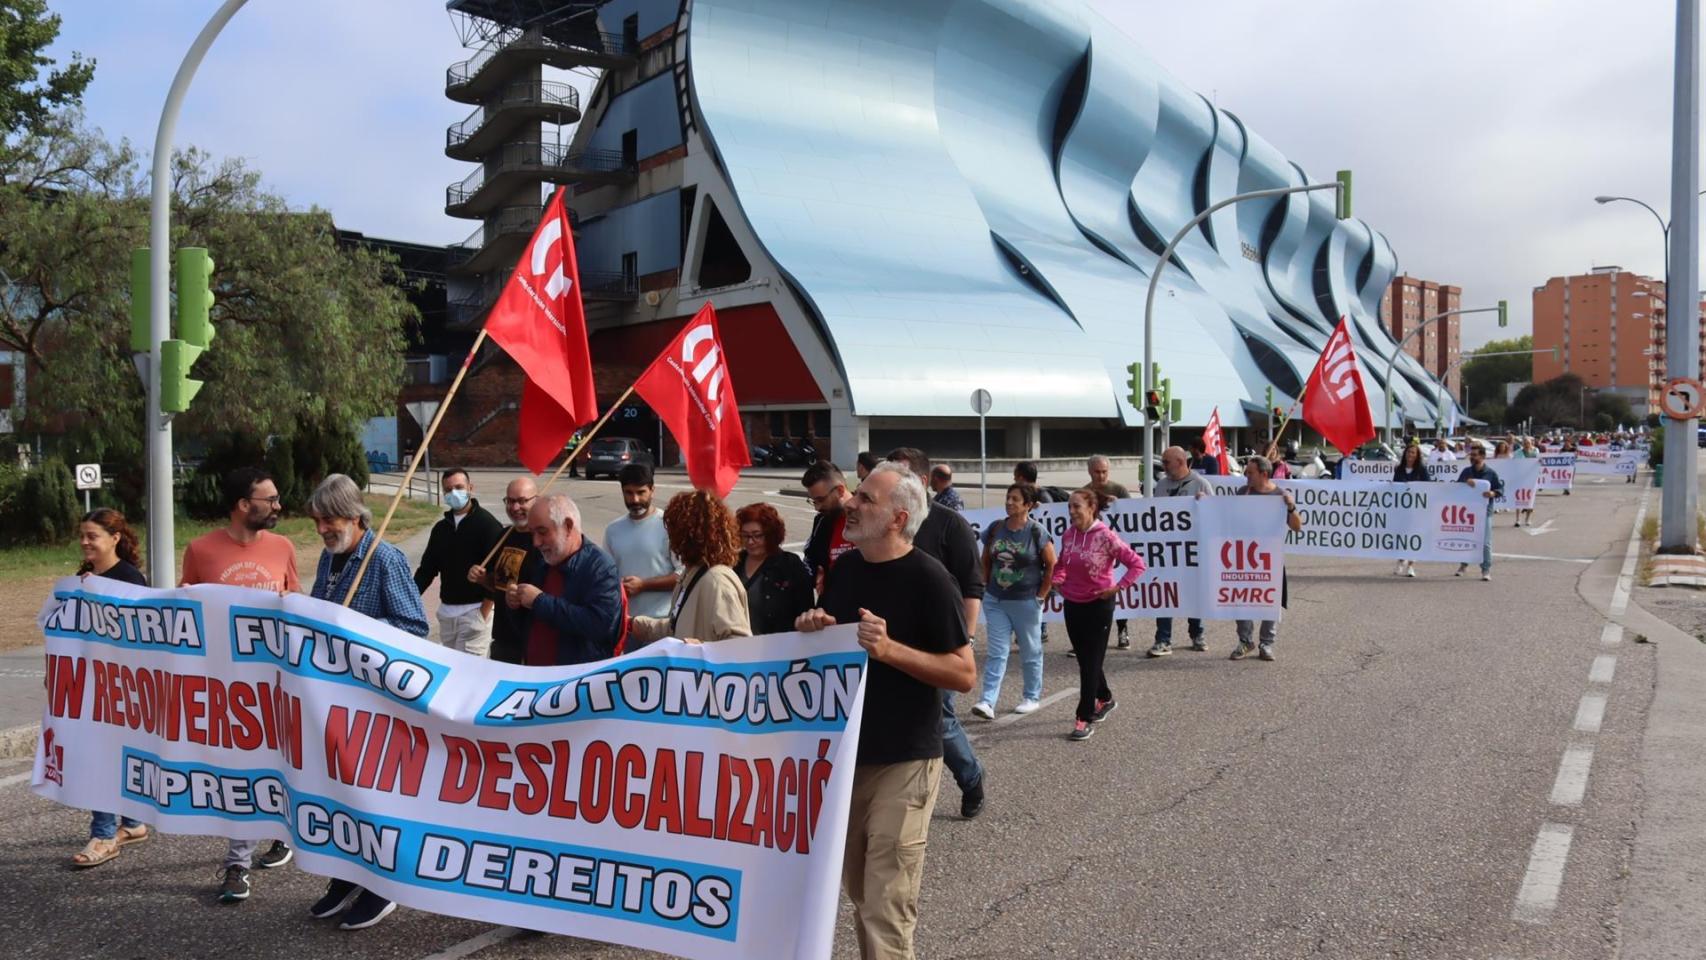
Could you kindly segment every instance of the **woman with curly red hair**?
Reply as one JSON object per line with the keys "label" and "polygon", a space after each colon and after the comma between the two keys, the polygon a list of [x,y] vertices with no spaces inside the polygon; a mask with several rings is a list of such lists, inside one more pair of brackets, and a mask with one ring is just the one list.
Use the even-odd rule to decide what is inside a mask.
{"label": "woman with curly red hair", "polygon": [[732,566],[738,559],[734,520],[722,499],[709,491],[699,490],[674,495],[665,509],[663,520],[671,551],[684,566],[671,596],[669,617],[632,616],[630,623],[630,649],[669,636],[700,642],[715,642],[734,636],[751,636],[747,591]]}
{"label": "woman with curly red hair", "polygon": [[792,631],[797,617],[815,605],[812,574],[799,556],[781,548],[786,534],[784,522],[773,505],[761,502],[747,505],[737,512],[736,519],[742,550],[735,569],[747,590],[752,631],[759,635]]}

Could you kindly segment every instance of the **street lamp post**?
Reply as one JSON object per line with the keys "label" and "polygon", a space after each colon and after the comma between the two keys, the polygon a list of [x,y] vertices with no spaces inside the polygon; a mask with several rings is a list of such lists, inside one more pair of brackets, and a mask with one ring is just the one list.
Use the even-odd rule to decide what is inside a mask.
{"label": "street lamp post", "polygon": [[[1340,171],[1335,181],[1291,187],[1266,189],[1237,194],[1212,204],[1181,227],[1163,250],[1149,279],[1144,309],[1142,377],[1145,381],[1141,386],[1144,392],[1160,388],[1154,372],[1153,353],[1153,308],[1160,275],[1173,256],[1178,245],[1209,216],[1228,206],[1242,201],[1324,190],[1334,190],[1336,194],[1336,213],[1339,219],[1349,218],[1350,171]],[[1153,496],[1154,471],[1149,464],[1154,457],[1155,422],[1140,408],[1144,415],[1144,445],[1143,496]]]}
{"label": "street lamp post", "polygon": [[1496,306],[1483,308],[1462,308],[1445,311],[1425,319],[1406,334],[1395,346],[1389,357],[1384,384],[1383,417],[1385,421],[1386,440],[1389,445],[1393,440],[1392,414],[1393,404],[1392,378],[1395,368],[1397,356],[1403,351],[1404,345],[1432,324],[1446,317],[1478,313],[1495,312],[1499,314],[1501,327],[1506,324],[1508,313],[1506,301],[1501,300]]}
{"label": "street lamp post", "polygon": [[152,160],[149,249],[150,308],[146,406],[148,567],[153,583],[168,588],[177,582],[174,529],[173,446],[171,416],[161,411],[162,342],[170,338],[170,291],[169,280],[170,244],[171,156],[175,127],[182,101],[203,57],[223,27],[248,0],[225,0],[199,33],[183,59],[172,82],[160,116]]}

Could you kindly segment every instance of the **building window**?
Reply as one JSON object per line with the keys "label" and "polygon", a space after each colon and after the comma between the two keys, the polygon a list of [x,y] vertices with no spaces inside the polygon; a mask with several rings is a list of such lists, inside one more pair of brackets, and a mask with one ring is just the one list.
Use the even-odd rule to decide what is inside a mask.
{"label": "building window", "polygon": [[631,129],[622,134],[621,145],[621,161],[623,166],[630,167],[637,165],[637,129]]}
{"label": "building window", "polygon": [[639,47],[639,21],[638,14],[631,14],[622,21],[622,42],[624,52],[633,52]]}

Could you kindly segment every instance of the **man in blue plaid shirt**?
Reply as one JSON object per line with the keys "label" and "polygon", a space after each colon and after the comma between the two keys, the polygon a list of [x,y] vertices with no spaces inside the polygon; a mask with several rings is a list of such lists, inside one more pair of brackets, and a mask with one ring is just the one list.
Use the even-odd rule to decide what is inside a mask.
{"label": "man in blue plaid shirt", "polygon": [[[349,607],[356,611],[423,639],[428,635],[428,622],[408,561],[396,546],[379,541],[371,528],[372,516],[357,485],[346,475],[328,475],[307,501],[307,509],[325,546],[310,594],[315,598],[341,604],[368,550],[375,553]],[[333,879],[323,897],[309,908],[314,917],[325,918],[341,914],[339,927],[348,931],[374,926],[395,909],[395,903],[348,881]]]}

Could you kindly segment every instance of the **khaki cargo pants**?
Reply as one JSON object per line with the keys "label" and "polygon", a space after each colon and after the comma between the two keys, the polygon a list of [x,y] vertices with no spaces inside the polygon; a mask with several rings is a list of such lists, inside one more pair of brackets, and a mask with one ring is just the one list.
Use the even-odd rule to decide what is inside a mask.
{"label": "khaki cargo pants", "polygon": [[843,886],[855,909],[855,931],[863,960],[912,960],[923,866],[931,817],[936,802],[943,761],[939,758],[890,764],[864,765],[855,768],[843,869]]}

